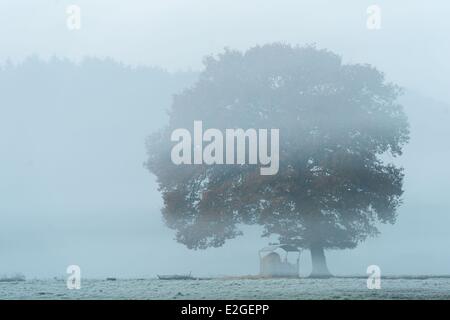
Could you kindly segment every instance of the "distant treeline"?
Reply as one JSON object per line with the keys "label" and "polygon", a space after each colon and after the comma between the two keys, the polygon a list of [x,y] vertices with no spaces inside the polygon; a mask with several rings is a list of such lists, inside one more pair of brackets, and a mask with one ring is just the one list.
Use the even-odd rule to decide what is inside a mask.
{"label": "distant treeline", "polygon": [[[155,67],[131,67],[111,59],[85,58],[79,64],[66,59],[54,58],[45,61],[33,55],[17,65],[9,62],[3,63],[0,68],[0,104],[3,111],[10,111],[9,116],[36,117],[35,121],[49,116],[56,122],[63,112],[74,116],[73,121],[79,116],[83,116],[85,122],[98,117],[105,118],[109,116],[124,120],[133,118],[131,125],[136,126],[140,124],[147,126],[159,126],[166,118],[166,112],[171,103],[172,95],[181,91],[194,83],[198,74],[194,72],[169,72],[163,69]],[[155,129],[150,127],[149,132]]]}

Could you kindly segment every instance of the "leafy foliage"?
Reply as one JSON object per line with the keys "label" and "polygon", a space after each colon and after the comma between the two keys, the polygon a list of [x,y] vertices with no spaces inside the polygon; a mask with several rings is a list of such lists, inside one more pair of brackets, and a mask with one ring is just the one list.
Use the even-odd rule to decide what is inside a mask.
{"label": "leafy foliage", "polygon": [[[190,248],[220,247],[225,241],[241,234],[239,224],[256,224],[264,226],[264,235],[279,234],[280,241],[308,248],[314,243],[326,248],[352,248],[365,239],[378,233],[377,223],[395,223],[397,208],[401,202],[403,175],[402,169],[383,161],[383,155],[399,156],[409,134],[407,119],[401,107],[396,101],[401,91],[396,85],[386,82],[383,74],[369,65],[343,64],[339,56],[327,50],[320,50],[312,46],[297,47],[277,43],[252,48],[244,53],[228,50],[218,56],[205,58],[205,68],[195,85],[174,97],[168,126],[148,139],[148,169],[156,175],[164,201],[163,215],[167,225],[177,231],[177,240]],[[194,120],[202,120],[205,126],[213,128],[280,128],[280,170],[276,176],[260,176],[258,165],[174,165],[170,160],[170,133],[177,128],[191,128]]]}

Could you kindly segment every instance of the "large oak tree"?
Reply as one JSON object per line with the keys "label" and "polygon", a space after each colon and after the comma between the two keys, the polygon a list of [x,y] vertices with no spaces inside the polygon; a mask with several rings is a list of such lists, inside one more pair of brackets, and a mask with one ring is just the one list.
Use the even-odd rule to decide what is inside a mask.
{"label": "large oak tree", "polygon": [[[215,57],[207,57],[204,62],[205,68],[195,85],[174,97],[168,126],[148,138],[148,169],[156,175],[164,201],[163,215],[167,225],[177,231],[176,240],[193,249],[222,246],[225,241],[241,234],[239,226],[243,224],[256,224],[264,227],[263,236],[278,235],[280,242],[311,250],[313,268],[312,276],[329,276],[323,250],[353,248],[368,237],[378,234],[377,224],[382,223],[395,223],[397,209],[401,202],[403,175],[402,169],[383,160],[388,154],[394,157],[400,155],[409,135],[407,119],[396,99],[402,91],[395,85],[386,81],[383,74],[368,64],[344,64],[339,56],[327,50],[319,50],[313,46],[299,47],[276,43],[252,48],[245,52],[227,50]],[[177,128],[192,128],[194,120],[202,120],[205,128],[276,128],[280,130],[280,168],[278,174],[271,176],[260,175],[259,165],[174,165],[170,158],[170,133]]]}

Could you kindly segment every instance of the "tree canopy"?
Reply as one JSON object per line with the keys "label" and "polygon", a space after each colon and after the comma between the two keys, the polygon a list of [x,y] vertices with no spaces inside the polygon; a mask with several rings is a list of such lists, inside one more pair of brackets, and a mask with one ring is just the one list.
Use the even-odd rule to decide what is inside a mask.
{"label": "tree canopy", "polygon": [[[204,61],[205,67],[196,84],[174,97],[168,126],[148,138],[148,169],[156,175],[164,201],[163,215],[167,225],[177,231],[176,240],[193,249],[222,246],[225,241],[241,234],[240,224],[256,224],[264,227],[264,236],[276,234],[281,242],[304,248],[337,249],[352,248],[365,239],[378,233],[377,223],[395,223],[396,210],[401,203],[403,176],[402,169],[384,160],[387,153],[393,157],[400,155],[409,136],[408,121],[397,99],[402,92],[398,86],[386,81],[383,73],[368,64],[343,64],[341,57],[332,52],[312,46],[300,47],[277,43],[250,48],[246,53],[227,49],[219,55],[207,57]],[[278,128],[280,133],[280,166],[278,174],[271,176],[261,176],[258,165],[174,165],[170,160],[170,133],[177,128],[191,128],[194,120],[202,120],[206,128]]]}

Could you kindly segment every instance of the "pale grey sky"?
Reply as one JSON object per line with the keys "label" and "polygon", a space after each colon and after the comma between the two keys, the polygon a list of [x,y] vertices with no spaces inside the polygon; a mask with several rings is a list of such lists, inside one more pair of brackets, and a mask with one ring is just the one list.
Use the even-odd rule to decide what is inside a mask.
{"label": "pale grey sky", "polygon": [[[28,1],[20,0],[5,0],[0,3],[0,32],[1,46],[0,59],[22,59],[31,54],[47,57],[54,55],[79,59],[86,55],[111,57],[130,64],[158,65],[171,69],[201,68],[202,57],[207,54],[217,53],[225,47],[245,49],[252,45],[276,41],[284,41],[295,44],[316,43],[339,53],[348,61],[371,63],[388,72],[391,78],[409,87],[419,88],[430,95],[439,95],[450,101],[444,74],[450,73],[450,63],[447,58],[450,54],[448,6],[447,1],[434,1],[430,3],[420,0],[387,1],[347,0],[342,1],[254,0],[241,1],[237,0],[131,0],[127,1],[113,0],[79,0],[75,1],[51,0]],[[66,27],[66,7],[71,4],[77,4],[81,9],[82,30],[71,32]],[[378,4],[381,9],[381,30],[373,31],[366,29],[367,6]]]}

